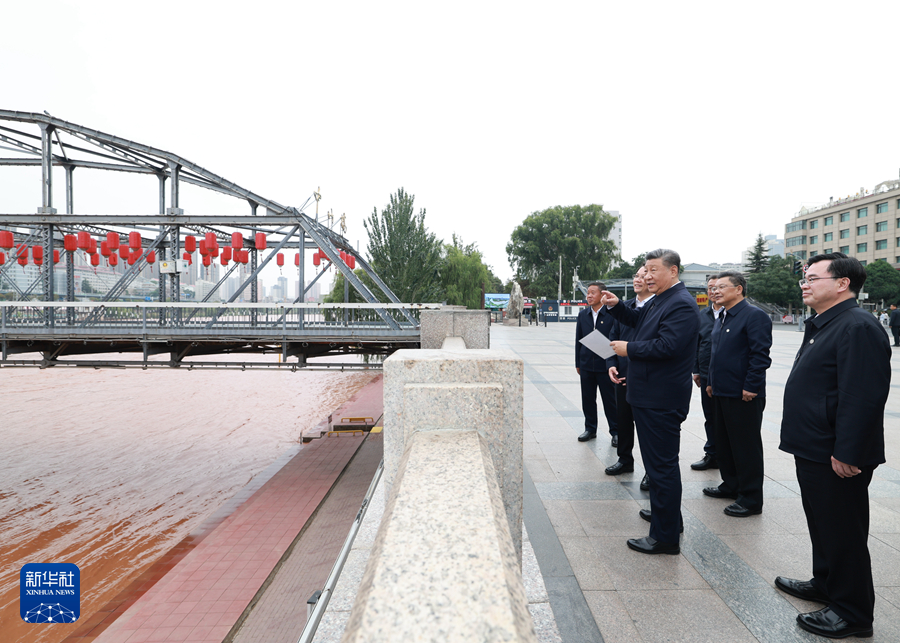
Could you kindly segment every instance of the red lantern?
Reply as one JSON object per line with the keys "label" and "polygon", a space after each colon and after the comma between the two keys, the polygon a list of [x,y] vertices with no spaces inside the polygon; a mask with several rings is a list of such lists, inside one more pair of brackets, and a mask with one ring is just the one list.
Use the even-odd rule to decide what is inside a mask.
{"label": "red lantern", "polygon": [[213,257],[218,257],[220,253],[220,249],[217,243],[216,245],[212,246],[209,252],[209,254]]}
{"label": "red lantern", "polygon": [[224,252],[222,252],[220,257],[220,261],[222,266],[227,266],[229,262],[229,259],[225,256]]}
{"label": "red lantern", "polygon": [[204,255],[203,258],[203,265],[208,267],[211,263],[211,259],[209,255]]}
{"label": "red lantern", "polygon": [[295,262],[294,260],[295,266],[299,266],[300,264],[300,255],[299,253],[295,253]]}
{"label": "red lantern", "polygon": [[256,250],[265,250],[267,246],[266,245],[266,237],[264,233],[258,232],[255,236],[255,242]]}
{"label": "red lantern", "polygon": [[342,262],[347,263],[347,256],[346,254],[342,249],[339,254],[340,258],[341,258]]}
{"label": "red lantern", "polygon": [[313,254],[313,262],[314,266],[319,266],[321,262],[320,257],[318,252]]}
{"label": "red lantern", "polygon": [[[222,258],[226,261],[230,261],[232,258],[232,247],[226,246],[221,249],[221,254]],[[235,250],[236,255],[237,250]]]}
{"label": "red lantern", "polygon": [[65,251],[70,252],[75,252],[77,249],[77,239],[75,235],[64,235],[64,247]]}
{"label": "red lantern", "polygon": [[154,264],[156,259],[155,251],[148,251],[146,259],[148,264]]}
{"label": "red lantern", "polygon": [[109,262],[110,266],[116,266],[118,262],[119,256],[115,254],[111,254],[109,258]]}
{"label": "red lantern", "polygon": [[108,241],[102,241],[100,245],[100,254],[105,257],[107,257],[111,254],[109,246]]}
{"label": "red lantern", "polygon": [[97,244],[96,239],[90,237],[90,241],[88,249],[87,247],[87,252],[92,255],[93,255],[97,253]]}
{"label": "red lantern", "polygon": [[183,255],[183,260],[188,262],[189,265],[192,265],[192,256],[190,252],[184,252]]}
{"label": "red lantern", "polygon": [[205,236],[206,244],[207,248],[211,248],[215,246],[217,242],[216,234],[211,232],[207,232]]}
{"label": "red lantern", "polygon": [[137,260],[137,258],[132,254],[130,254],[127,259],[128,266],[129,265],[134,265],[134,264]]}
{"label": "red lantern", "polygon": [[209,254],[209,250],[206,242],[203,238],[199,242],[199,251],[202,256],[205,256]]}
{"label": "red lantern", "polygon": [[140,249],[132,249],[129,256],[129,264],[132,264],[137,261],[141,258],[142,252]]}
{"label": "red lantern", "polygon": [[100,261],[100,256],[97,254],[92,254],[91,257],[91,265],[95,267],[99,265]]}
{"label": "red lantern", "polygon": [[22,258],[23,256],[27,259],[28,252],[28,248],[25,244],[20,244],[16,246],[16,252],[17,258]]}
{"label": "red lantern", "polygon": [[278,253],[276,257],[276,261],[278,266],[281,267],[284,265],[284,257],[283,253]]}
{"label": "red lantern", "polygon": [[54,254],[54,264],[58,264],[60,260],[60,251],[56,249],[55,248],[53,252]]}
{"label": "red lantern", "polygon": [[17,260],[19,264],[19,265],[24,266],[23,267],[27,265],[28,259],[27,260],[27,255],[20,255]]}
{"label": "red lantern", "polygon": [[136,249],[140,249],[142,247],[142,243],[141,234],[138,232],[130,232],[129,235],[129,244],[132,248]]}
{"label": "red lantern", "polygon": [[35,265],[41,266],[43,263],[43,246],[32,246],[32,254]]}
{"label": "red lantern", "polygon": [[243,238],[241,232],[233,232],[232,235],[232,247],[236,249],[241,249],[243,246]]}
{"label": "red lantern", "polygon": [[0,231],[0,248],[7,250],[13,249],[14,242],[13,233],[9,231]]}
{"label": "red lantern", "polygon": [[77,235],[77,248],[83,250],[87,250],[90,246],[90,234],[86,231],[79,231]]}
{"label": "red lantern", "polygon": [[128,259],[130,255],[130,248],[126,245],[120,245],[118,249],[122,260],[124,261]]}
{"label": "red lantern", "polygon": [[193,235],[189,235],[185,237],[184,244],[184,248],[187,253],[193,253],[197,247],[196,239]]}
{"label": "red lantern", "polygon": [[118,250],[120,243],[120,239],[118,233],[112,232],[107,232],[107,244],[108,248],[112,251]]}
{"label": "red lantern", "polygon": [[0,252],[0,266],[4,265],[6,262],[6,255],[2,252]]}
{"label": "red lantern", "polygon": [[349,266],[351,270],[355,269],[356,262],[355,257],[354,255],[350,255],[349,260],[350,258],[350,262]]}

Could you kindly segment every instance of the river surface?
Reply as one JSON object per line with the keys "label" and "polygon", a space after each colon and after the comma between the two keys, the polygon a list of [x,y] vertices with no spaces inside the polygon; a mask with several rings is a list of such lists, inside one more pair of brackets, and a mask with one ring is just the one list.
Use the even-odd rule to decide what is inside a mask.
{"label": "river surface", "polygon": [[70,635],[78,625],[38,625],[22,623],[19,613],[19,570],[26,563],[76,563],[81,571],[81,619],[82,623],[271,463],[300,442],[303,429],[312,428],[374,378],[377,372],[289,372],[162,369],[139,370],[47,369],[0,369],[0,642],[55,643]]}

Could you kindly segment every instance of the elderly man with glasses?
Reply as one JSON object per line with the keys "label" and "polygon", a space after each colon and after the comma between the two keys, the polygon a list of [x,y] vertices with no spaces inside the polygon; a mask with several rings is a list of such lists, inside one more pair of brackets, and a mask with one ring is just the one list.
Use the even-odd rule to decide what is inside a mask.
{"label": "elderly man with glasses", "polygon": [[779,577],[774,582],[780,590],[804,600],[825,603],[826,608],[797,616],[799,627],[818,635],[833,638],[873,636],[875,594],[868,546],[869,514],[868,488],[876,467],[885,461],[884,410],[890,388],[891,368],[891,346],[883,329],[872,315],[859,307],[856,300],[866,279],[866,271],[857,259],[839,253],[812,256],[801,284],[803,301],[817,313],[806,322],[804,337],[785,386],[780,449],[793,455],[812,546],[812,579],[808,581]]}

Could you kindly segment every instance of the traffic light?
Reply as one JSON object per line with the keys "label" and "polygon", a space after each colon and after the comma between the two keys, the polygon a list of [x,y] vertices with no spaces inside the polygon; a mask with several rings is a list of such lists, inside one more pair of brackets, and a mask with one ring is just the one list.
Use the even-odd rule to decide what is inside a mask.
{"label": "traffic light", "polygon": [[796,274],[802,274],[802,262],[800,261],[795,261],[793,265],[793,273]]}

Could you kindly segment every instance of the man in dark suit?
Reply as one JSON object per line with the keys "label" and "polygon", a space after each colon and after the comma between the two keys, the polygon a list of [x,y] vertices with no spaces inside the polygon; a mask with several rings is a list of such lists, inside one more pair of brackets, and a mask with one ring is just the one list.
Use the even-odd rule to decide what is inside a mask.
{"label": "man in dark suit", "polygon": [[812,544],[812,579],[808,582],[778,576],[774,584],[782,591],[805,600],[826,603],[825,609],[797,616],[801,628],[827,638],[872,637],[875,595],[868,547],[869,513],[868,487],[876,467],[885,461],[884,410],[890,388],[891,348],[883,328],[872,315],[859,307],[856,301],[867,274],[858,260],[839,253],[812,256],[801,284],[803,301],[817,313],[806,321],[804,337],[785,387],[780,449],[794,455],[799,486]]}
{"label": "man in dark suit", "polygon": [[772,342],[772,322],[768,315],[745,300],[747,281],[741,274],[733,271],[720,273],[716,283],[715,301],[723,307],[719,322],[714,324],[711,336],[711,351],[707,386],[704,392],[714,403],[716,439],[722,484],[716,487],[705,488],[702,493],[713,498],[730,498],[736,501],[724,508],[724,514],[734,517],[745,517],[762,513],[764,465],[761,426],[766,397],[765,386],[766,371],[772,363],[769,354]]}
{"label": "man in dark suit", "polygon": [[709,306],[699,311],[700,325],[696,358],[692,376],[694,382],[700,389],[701,404],[705,420],[704,427],[707,438],[702,459],[691,464],[691,470],[705,470],[719,467],[716,456],[715,433],[715,410],[711,397],[705,394],[708,383],[708,373],[711,350],[711,336],[713,325],[719,318],[722,308],[715,300],[717,275],[713,275],[708,279],[707,290]]}
{"label": "man in dark suit", "polygon": [[[633,412],[626,396],[628,358],[614,355],[606,360],[610,380],[615,384],[616,394],[617,422],[618,430],[617,462],[605,469],[607,476],[634,471],[634,459],[633,454],[635,431]],[[644,280],[646,269],[642,265],[633,277],[633,286],[636,296],[622,304],[637,311],[655,297],[649,291]],[[617,323],[609,337],[611,341],[622,340],[627,341],[633,338],[634,329]],[[641,491],[649,491],[649,477],[645,474],[640,484]]]}
{"label": "man in dark suit", "polygon": [[660,249],[646,254],[646,283],[654,298],[639,311],[626,308],[613,293],[604,291],[601,300],[619,322],[636,329],[631,341],[618,340],[610,343],[617,355],[629,358],[628,381],[626,396],[633,410],[645,468],[650,478],[651,515],[641,514],[644,519],[650,518],[650,531],[647,537],[628,540],[629,549],[648,554],[676,554],[680,553],[679,536],[682,526],[680,506],[682,489],[679,464],[680,428],[688,413],[692,387],[691,370],[694,361],[699,324],[696,302],[679,280],[680,256],[672,250]]}
{"label": "man in dark suit", "polygon": [[588,306],[578,314],[576,323],[575,360],[576,370],[580,377],[581,387],[582,407],[585,419],[585,430],[577,439],[582,442],[595,439],[598,425],[597,390],[599,389],[613,447],[617,447],[617,429],[615,391],[614,386],[608,376],[605,360],[578,341],[591,333],[596,329],[608,338],[617,322],[600,303],[601,291],[606,287],[601,281],[589,284],[587,291]]}

